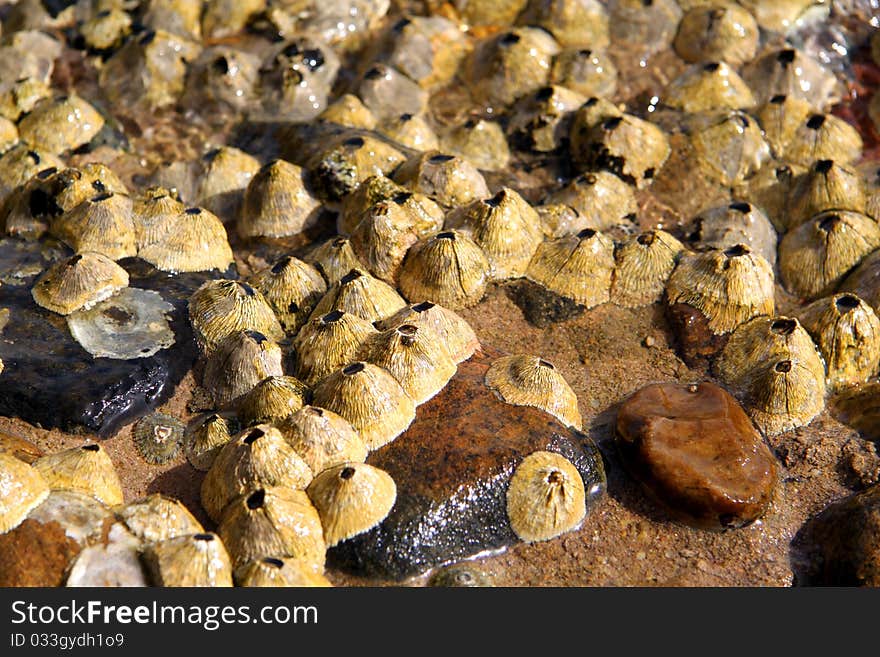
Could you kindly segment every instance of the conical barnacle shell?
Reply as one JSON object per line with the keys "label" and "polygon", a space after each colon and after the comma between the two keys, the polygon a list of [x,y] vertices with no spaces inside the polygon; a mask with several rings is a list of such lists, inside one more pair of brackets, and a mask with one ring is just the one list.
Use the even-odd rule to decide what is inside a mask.
{"label": "conical barnacle shell", "polygon": [[247,429],[234,438],[222,448],[204,479],[201,488],[201,502],[209,516],[218,522],[226,505],[252,486],[282,486],[294,489],[304,489],[312,479],[312,473],[309,467],[287,442],[277,428],[269,425],[260,425]]}
{"label": "conical barnacle shell", "polygon": [[380,133],[401,145],[417,151],[435,150],[439,148],[439,139],[430,124],[421,116],[406,112],[390,118],[383,122],[378,129]]}
{"label": "conical barnacle shell", "polygon": [[285,331],[296,332],[306,320],[314,307],[326,291],[326,283],[316,268],[292,256],[285,256],[271,266],[251,276],[248,280],[256,289],[260,290],[273,309]]}
{"label": "conical barnacle shell", "polygon": [[436,335],[436,339],[445,345],[454,363],[462,362],[470,358],[479,346],[479,342],[473,330],[467,322],[455,312],[435,303],[426,301],[420,303],[410,304],[388,318],[377,323],[376,328],[384,330],[406,324],[412,324],[424,330],[432,332]]}
{"label": "conical barnacle shell", "polygon": [[12,121],[17,121],[24,114],[31,111],[39,101],[52,96],[52,90],[48,83],[39,77],[28,76],[17,80],[10,85],[4,85],[4,90],[0,97],[0,114]]}
{"label": "conical barnacle shell", "polygon": [[469,161],[464,158],[435,151],[429,151],[408,159],[394,173],[393,180],[413,191],[421,193],[431,198],[445,208],[459,207],[478,199],[490,196],[490,192],[483,176]]}
{"label": "conical barnacle shell", "polygon": [[313,385],[334,371],[352,361],[363,342],[369,337],[376,334],[376,330],[370,322],[355,315],[338,310],[334,310],[324,315],[312,319],[303,326],[293,342],[295,369],[297,376],[308,385]]}
{"label": "conical barnacle shell", "polygon": [[482,119],[469,119],[445,133],[442,138],[442,151],[461,158],[468,162],[478,169],[486,171],[495,171],[505,169],[509,164],[511,155],[506,136],[499,122]]}
{"label": "conical barnacle shell", "polygon": [[78,96],[70,95],[40,101],[29,113],[20,120],[18,127],[21,140],[32,147],[46,150],[53,153],[61,153],[70,149],[74,149],[87,143],[100,131],[104,124],[104,119],[90,104]]}
{"label": "conical barnacle shell", "polygon": [[439,392],[456,372],[456,367],[446,347],[435,333],[421,329],[413,324],[402,324],[395,327],[385,330],[366,340],[358,351],[357,358],[384,368],[394,376],[412,400],[418,405],[427,401]]}
{"label": "conical barnacle shell", "polygon": [[337,221],[337,231],[343,235],[350,235],[361,220],[365,212],[380,201],[391,199],[395,196],[407,192],[405,188],[383,175],[375,175],[366,179],[354,190],[343,197],[341,213]]}
{"label": "conical barnacle shell", "polygon": [[195,203],[226,219],[232,219],[239,206],[242,193],[260,169],[260,162],[251,155],[233,147],[225,146],[207,152],[197,163],[196,175],[197,181],[194,198]]}
{"label": "conical barnacle shell", "polygon": [[218,528],[218,532],[231,553],[236,570],[254,560],[266,557],[284,558],[291,557],[301,562],[312,571],[319,574],[323,573],[326,547],[319,515],[305,491],[280,486],[250,487],[226,507]]}
{"label": "conical barnacle shell", "polygon": [[424,194],[411,191],[382,175],[368,177],[356,190],[344,196],[342,203],[342,211],[337,222],[337,229],[341,234],[348,235],[352,233],[364,217],[370,213],[376,204],[382,201],[392,201],[409,213],[415,231],[420,235],[428,234],[442,227],[444,216],[442,208]]}
{"label": "conical barnacle shell", "polygon": [[57,169],[50,167],[41,170],[21,186],[15,188],[5,199],[0,206],[0,228],[4,229],[6,235],[28,239],[39,239],[48,229],[49,221],[63,211],[55,201],[55,191],[59,174]]}
{"label": "conical barnacle shell", "polygon": [[316,223],[322,205],[307,189],[302,168],[282,160],[275,160],[261,168],[248,184],[237,226],[238,234],[243,237],[281,237],[299,234]]}
{"label": "conical barnacle shell", "polygon": [[559,454],[543,451],[537,451],[524,458],[512,475],[506,497],[508,519],[513,530],[522,541],[529,542],[548,540],[577,527],[586,515],[586,494],[582,478],[572,463]]}
{"label": "conical barnacle shell", "polygon": [[763,210],[778,231],[784,232],[786,228],[786,211],[791,192],[806,171],[803,167],[778,161],[769,161],[749,178],[734,187],[734,197],[747,200]]}
{"label": "conical barnacle shell", "polygon": [[392,441],[408,427],[415,417],[415,404],[398,382],[387,370],[369,363],[355,362],[324,378],[315,388],[313,401],[314,405],[334,411],[350,422],[370,450],[374,450]]}
{"label": "conical barnacle shell", "polygon": [[[566,204],[553,202],[545,205],[539,205],[535,207],[540,219],[544,236],[551,239],[562,237],[579,232],[586,228],[591,228],[592,221],[583,215],[573,207]],[[613,178],[617,177],[609,174]]]}
{"label": "conical barnacle shell", "polygon": [[755,316],[772,314],[774,310],[774,285],[773,270],[767,261],[744,245],[737,245],[724,250],[716,249],[684,256],[669,278],[666,289],[668,304],[684,303],[693,306],[702,312],[708,320],[710,330],[717,334],[725,334]]}
{"label": "conical barnacle shell", "polygon": [[608,301],[610,296],[610,288],[614,265],[614,244],[606,235],[592,229],[586,229],[577,234],[543,242],[534,255],[526,273],[527,278],[562,296],[569,298],[589,308]]}
{"label": "conical barnacle shell", "polygon": [[126,505],[117,511],[117,515],[134,535],[144,543],[150,543],[187,535],[200,533],[204,531],[203,527],[183,504],[178,500],[156,493]]}
{"label": "conical barnacle shell", "polygon": [[37,304],[59,314],[66,315],[80,309],[87,309],[109,297],[129,284],[129,274],[112,260],[99,253],[85,252],[73,256],[52,266],[37,279],[32,289],[32,296]]}
{"label": "conical barnacle shell", "polygon": [[702,247],[709,247],[724,249],[740,244],[746,245],[753,251],[764,257],[772,267],[776,265],[777,253],[777,233],[771,221],[762,210],[753,204],[742,201],[735,201],[703,210],[696,218],[694,229],[687,238],[690,243],[697,243]]}
{"label": "conical barnacle shell", "polygon": [[668,139],[662,129],[649,122],[629,114],[621,114],[601,121],[590,130],[583,145],[583,149],[574,153],[576,158],[599,169],[606,169],[641,188],[648,186],[669,157],[671,150]]}
{"label": "conical barnacle shell", "polygon": [[406,157],[389,143],[366,133],[354,133],[346,131],[331,139],[329,143],[308,160],[308,169],[309,179],[316,193],[323,198],[333,201],[338,201],[370,176],[379,174],[386,175],[403,163]]}
{"label": "conical barnacle shell", "polygon": [[768,362],[797,358],[801,364],[811,370],[818,380],[824,380],[825,366],[815,345],[806,330],[795,318],[762,316],[753,319],[741,325],[733,331],[715,364],[715,369],[720,379],[728,385],[740,389],[747,385],[749,379],[754,371]]}
{"label": "conical barnacle shell", "polygon": [[326,469],[317,476],[306,490],[320,516],[327,548],[332,547],[343,541],[368,531],[383,521],[393,507],[397,497],[397,487],[390,475],[383,470],[363,463],[349,462]]}
{"label": "conical barnacle shell", "polygon": [[353,230],[351,236],[351,245],[355,253],[372,275],[392,285],[396,282],[400,266],[408,250],[419,239],[420,234],[413,216],[407,209],[391,200],[381,200],[376,203],[363,214],[361,220]]}
{"label": "conical barnacle shell", "polygon": [[692,7],[682,17],[674,43],[675,51],[687,62],[698,62],[715,59],[724,61],[737,66],[753,59],[759,42],[759,27],[750,12],[734,3],[698,3],[703,6]]}
{"label": "conical barnacle shell", "polygon": [[236,571],[235,576],[238,585],[242,587],[332,587],[330,581],[322,574],[317,573],[300,559],[290,558],[264,557],[248,563]]}
{"label": "conical barnacle shell", "polygon": [[84,164],[77,168],[70,167],[59,172],[57,176],[57,186],[54,201],[62,211],[67,211],[96,194],[109,193],[128,195],[128,190],[124,184],[114,172],[103,164],[93,162]]}
{"label": "conical barnacle shell", "polygon": [[306,260],[315,266],[317,270],[321,273],[328,285],[335,285],[343,276],[356,269],[363,270],[364,266],[356,256],[348,239],[343,237],[335,237],[323,243],[310,253]]}
{"label": "conical barnacle shell", "polygon": [[702,165],[702,172],[723,185],[732,186],[740,183],[757,171],[770,156],[770,147],[764,139],[760,128],[756,121],[741,111],[714,113],[707,117],[700,117],[691,136],[691,143]]}
{"label": "conical barnacle shell", "polygon": [[134,425],[132,431],[133,441],[138,452],[145,462],[157,465],[164,464],[176,458],[180,452],[185,428],[182,422],[176,418],[162,413],[154,412],[139,419]]}
{"label": "conical barnacle shell", "polygon": [[0,199],[4,198],[16,188],[24,184],[35,175],[47,168],[63,169],[65,165],[61,159],[46,151],[39,149],[35,150],[30,148],[25,144],[20,144],[5,152],[0,158]]}
{"label": "conical barnacle shell", "polygon": [[124,503],[123,492],[120,480],[111,460],[104,449],[99,444],[91,443],[80,447],[76,447],[49,454],[36,460],[33,465],[41,474],[50,488],[54,489],[71,490],[87,494],[110,506]]}
{"label": "conical barnacle shell", "polygon": [[310,317],[313,318],[322,316],[334,310],[338,310],[356,315],[370,322],[387,317],[406,304],[394,288],[361,269],[352,269],[331,286],[315,307]]}
{"label": "conical barnacle shell", "polygon": [[636,214],[638,208],[632,187],[615,175],[606,171],[587,172],[576,178],[563,188],[549,195],[545,201],[549,204],[563,204],[571,207],[585,219],[581,228],[591,228],[595,230],[606,230],[624,221],[627,216]]}
{"label": "conical barnacle shell", "polygon": [[0,452],[0,534],[6,533],[20,524],[30,512],[41,504],[49,494],[49,487],[39,471],[22,461],[5,452]]}
{"label": "conical barnacle shell", "polygon": [[801,319],[806,330],[812,335],[827,364],[827,381],[829,388],[833,389],[865,382],[876,373],[880,364],[880,321],[872,308],[854,294],[842,293],[816,301],[802,310]]}
{"label": "conical barnacle shell", "polygon": [[760,365],[748,373],[742,385],[748,413],[759,427],[768,435],[775,435],[807,424],[824,409],[825,401],[825,389],[824,372],[817,374],[809,363],[805,363],[798,357],[793,355],[789,358],[769,361]]}
{"label": "conical barnacle shell", "polygon": [[800,127],[806,120],[813,110],[809,102],[798,97],[785,95],[776,95],[758,109],[755,115],[762,127],[765,139],[776,156],[782,157]]}
{"label": "conical barnacle shell", "polygon": [[[784,48],[777,50],[770,50],[744,67],[742,73],[743,78],[751,88],[760,104],[766,103],[771,98],[778,95],[787,95],[807,101],[817,108],[822,108],[834,99],[837,83],[835,76],[810,57],[798,50],[791,48]],[[771,6],[781,4],[778,2],[760,4]],[[756,4],[755,0],[748,0],[749,4]]]}
{"label": "conical barnacle shell", "polygon": [[618,70],[613,60],[607,53],[595,49],[583,48],[567,48],[558,54],[554,59],[550,82],[556,85],[561,85],[587,97],[604,96],[611,97],[617,92]]}
{"label": "conical barnacle shell", "polygon": [[143,559],[155,585],[165,587],[233,587],[232,566],[228,552],[217,535],[212,533],[198,533],[172,538],[148,545],[143,555]]}
{"label": "conical barnacle shell", "polygon": [[283,376],[281,348],[277,344],[256,331],[247,330],[235,332],[226,337],[208,357],[202,379],[203,385],[210,393],[217,408],[223,406],[252,390],[259,382],[270,376]]}
{"label": "conical barnacle shell", "polygon": [[876,250],[867,256],[846,278],[840,286],[840,291],[847,291],[855,294],[873,308],[876,313],[880,312],[880,250]]}
{"label": "conical barnacle shell", "polygon": [[208,281],[199,287],[190,298],[188,307],[190,320],[197,342],[205,354],[210,354],[224,338],[237,330],[256,330],[268,338],[277,341],[284,337],[284,333],[271,307],[260,292],[249,285],[240,281],[216,279]]}
{"label": "conical barnacle shell", "polygon": [[208,471],[213,463],[221,448],[231,440],[233,432],[237,431],[238,424],[233,418],[229,418],[216,414],[210,414],[195,421],[188,426],[184,437],[185,452],[188,460],[193,467],[200,471]]}
{"label": "conical barnacle shell", "polygon": [[297,379],[291,376],[276,376],[267,377],[261,381],[246,394],[240,398],[238,405],[238,416],[244,426],[281,420],[300,409],[306,402],[309,392],[307,386]]}
{"label": "conical barnacle shell", "polygon": [[817,214],[830,210],[847,210],[864,214],[866,210],[867,195],[864,182],[857,171],[829,159],[815,161],[806,174],[799,178],[793,189],[788,202],[784,220],[786,229],[790,230],[807,221]]}
{"label": "conical barnacle shell", "polygon": [[136,243],[139,251],[163,238],[174,224],[179,216],[186,208],[175,191],[162,187],[154,186],[146,189],[133,199],[132,214],[135,227]]}
{"label": "conical barnacle shell", "polygon": [[368,449],[358,434],[347,420],[332,411],[314,406],[305,406],[294,414],[279,422],[276,426],[293,448],[309,466],[313,473],[318,473],[329,467],[348,461],[363,462],[367,457]]}
{"label": "conical barnacle shell", "polygon": [[880,246],[880,228],[875,221],[859,213],[844,211],[829,211],[816,216],[809,221],[795,228],[785,235],[779,246],[779,269],[783,284],[791,292],[807,299],[813,299],[832,293],[844,276],[868,254]]}
{"label": "conical barnacle shell", "polygon": [[512,143],[524,150],[543,152],[553,152],[567,141],[573,114],[587,100],[581,93],[563,86],[552,85],[541,88],[520,98],[512,108],[507,126],[507,131]]}
{"label": "conical barnacle shell", "polygon": [[830,159],[843,164],[850,164],[860,159],[863,148],[863,142],[857,130],[840,118],[830,114],[813,114],[803,121],[785,150],[784,155],[789,161],[809,167],[815,160]]}
{"label": "conical barnacle shell", "polygon": [[203,271],[214,269],[224,271],[233,263],[233,256],[225,228],[219,218],[211,212],[202,208],[192,207],[184,210],[168,221],[165,234],[154,242],[143,247],[138,254],[140,258],[154,265],[157,269],[174,273],[182,272]]}
{"label": "conical barnacle shell", "polygon": [[631,308],[651,304],[661,299],[668,279],[676,265],[684,247],[676,238],[662,230],[651,230],[629,239],[618,248],[615,254],[616,263],[610,290],[610,301],[618,305]]}
{"label": "conical barnacle shell", "polygon": [[693,65],[666,87],[663,98],[664,103],[670,107],[690,113],[722,109],[747,109],[755,106],[755,100],[750,89],[731,66],[724,62],[715,61]]}
{"label": "conical barnacle shell", "polygon": [[515,190],[505,187],[490,199],[476,201],[458,211],[454,211],[446,218],[445,229],[457,229],[470,236],[483,251],[490,265],[489,280],[501,280],[523,276],[533,255],[542,239],[541,223],[537,212]]}
{"label": "conical barnacle shell", "polygon": [[93,251],[101,253],[114,260],[136,255],[135,230],[131,211],[132,203],[129,198],[120,194],[103,193],[84,201],[68,212],[60,216],[50,227],[53,234],[78,252]]}
{"label": "conical barnacle shell", "polygon": [[559,419],[563,424],[581,429],[582,420],[578,407],[577,397],[565,379],[551,363],[538,357],[526,355],[504,356],[494,361],[487,371],[485,377],[486,385],[493,390],[506,402],[513,405],[532,406],[539,408]]}
{"label": "conical barnacle shell", "polygon": [[377,126],[377,120],[374,114],[363,103],[358,97],[352,94],[344,94],[326,108],[319,116],[319,120],[347,127],[371,130]]}
{"label": "conical barnacle shell", "polygon": [[408,251],[399,275],[400,290],[408,300],[413,301],[425,299],[455,309],[473,306],[481,300],[485,293],[490,265],[481,248],[467,235],[455,230],[440,232],[433,236],[419,241]]}

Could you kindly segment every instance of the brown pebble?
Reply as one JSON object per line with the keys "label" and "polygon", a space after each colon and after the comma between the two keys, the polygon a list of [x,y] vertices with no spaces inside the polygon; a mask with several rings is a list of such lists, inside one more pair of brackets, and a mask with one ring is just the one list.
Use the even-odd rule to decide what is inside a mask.
{"label": "brown pebble", "polygon": [[708,383],[684,385],[666,383],[645,386],[622,404],[617,417],[617,444],[627,469],[679,520],[693,526],[711,529],[727,529],[747,525],[763,515],[768,509],[777,477],[776,461],[743,409],[731,395],[718,386]]}

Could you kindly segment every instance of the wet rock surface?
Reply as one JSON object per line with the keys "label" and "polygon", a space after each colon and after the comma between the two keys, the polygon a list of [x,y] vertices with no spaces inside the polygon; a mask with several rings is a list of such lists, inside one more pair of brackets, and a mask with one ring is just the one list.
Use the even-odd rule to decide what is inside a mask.
{"label": "wet rock surface", "polygon": [[801,583],[816,585],[880,587],[880,484],[830,505],[820,514],[808,522],[798,536],[799,541],[809,540],[820,548],[804,574]]}
{"label": "wet rock surface", "polygon": [[728,339],[728,335],[717,335],[710,330],[708,319],[701,311],[688,304],[678,303],[667,306],[668,317],[678,352],[682,359],[689,367],[707,370],[711,359],[721,352]]}
{"label": "wet rock surface", "polygon": [[741,528],[762,516],[768,510],[777,481],[778,466],[774,457],[740,405],[729,393],[711,383],[694,384],[658,384],[646,386],[630,397],[618,411],[616,429],[617,445],[626,466],[637,480],[680,520],[694,526],[711,529]]}
{"label": "wet rock surface", "polygon": [[[0,357],[6,366],[0,381],[0,415],[21,418],[33,424],[48,428],[57,427],[70,431],[83,427],[102,436],[109,436],[122,425],[153,409],[172,394],[175,387],[195,362],[196,352],[186,313],[186,300],[203,281],[223,274],[206,272],[171,275],[159,271],[139,259],[129,258],[119,262],[129,273],[131,287],[157,291],[174,308],[169,322],[175,335],[174,344],[149,357],[124,360],[108,358],[94,358],[71,335],[65,318],[35,305],[31,293],[32,276],[20,280],[18,285],[3,285],[0,289],[0,306],[9,310],[8,320],[0,334]],[[35,261],[45,266],[37,244],[21,265]],[[0,269],[6,269],[8,265],[0,261]]]}
{"label": "wet rock surface", "polygon": [[538,328],[546,328],[552,325],[578,316],[586,310],[585,306],[565,297],[554,293],[543,286],[528,280],[522,279],[514,282],[505,287],[509,297],[522,311],[524,316],[529,323]]}
{"label": "wet rock surface", "polygon": [[396,441],[372,453],[366,462],[390,473],[398,488],[397,502],[388,517],[378,526],[327,551],[328,565],[355,574],[399,580],[449,561],[518,543],[507,517],[506,494],[511,475],[524,457],[539,449],[558,453],[573,463],[583,479],[587,493],[587,514],[594,505],[606,486],[602,457],[589,436],[568,429],[540,410],[503,404],[485,385],[483,379],[491,361],[501,354],[488,347],[460,366],[458,372],[442,392],[417,409],[415,422]]}

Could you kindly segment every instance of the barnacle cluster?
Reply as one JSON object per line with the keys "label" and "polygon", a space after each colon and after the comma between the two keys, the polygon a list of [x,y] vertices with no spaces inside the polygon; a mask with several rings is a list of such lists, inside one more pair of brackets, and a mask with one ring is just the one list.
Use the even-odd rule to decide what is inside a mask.
{"label": "barnacle cluster", "polygon": [[[826,394],[869,381],[880,369],[880,185],[862,165],[865,133],[837,109],[845,86],[794,34],[808,3],[759,1],[538,0],[402,3],[373,0],[295,3],[147,0],[127,3],[75,2],[57,13],[25,0],[0,10],[0,233],[5,239],[52,244],[61,255],[29,283],[34,304],[65,319],[72,337],[95,358],[144,359],[174,343],[173,307],[159,290],[136,289],[128,272],[135,257],[168,276],[205,275],[184,309],[200,356],[194,376],[208,394],[208,409],[187,424],[160,414],[141,419],[132,434],[145,461],[161,465],[183,454],[204,475],[200,502],[217,529],[209,533],[178,503],[157,495],[124,506],[121,483],[103,448],[93,443],[41,457],[30,467],[0,452],[0,532],[13,528],[52,491],[75,491],[109,507],[151,582],[161,585],[324,585],[325,550],[377,527],[394,509],[398,488],[387,472],[366,463],[370,452],[389,448],[480,346],[477,335],[459,313],[479,304],[493,287],[535,286],[545,296],[586,310],[607,303],[630,309],[659,304],[673,317],[685,309],[725,344],[712,356],[710,374],[739,394],[754,422],[768,435],[806,425],[825,408]],[[505,498],[511,529],[524,541],[547,540],[578,526],[586,514],[584,483],[573,464],[558,454],[538,451],[520,460]],[[506,403],[538,407],[576,430],[583,425],[576,394],[551,362],[534,354],[498,357],[484,381]],[[662,51],[675,60],[646,93],[624,78],[635,60],[643,69]],[[69,575],[77,584],[96,581],[85,551]],[[90,84],[59,86],[57,79],[88,69]],[[170,131],[175,144],[149,144]],[[685,179],[707,192],[690,195]],[[153,516],[175,519],[162,530]]]}

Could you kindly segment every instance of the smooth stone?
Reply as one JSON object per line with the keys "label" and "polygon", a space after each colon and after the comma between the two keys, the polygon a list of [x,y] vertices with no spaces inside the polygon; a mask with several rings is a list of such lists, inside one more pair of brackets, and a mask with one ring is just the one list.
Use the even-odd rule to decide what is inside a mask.
{"label": "smooth stone", "polygon": [[80,551],[82,546],[67,535],[64,528],[58,522],[41,522],[35,519],[27,518],[13,530],[0,535],[0,587],[55,587],[63,584],[67,567]]}
{"label": "smooth stone", "polygon": [[837,586],[857,586],[880,587],[880,483],[866,490],[834,503],[808,523],[804,531],[810,535],[811,542],[817,545],[820,558],[812,564],[810,583]]}
{"label": "smooth stone", "polygon": [[0,336],[0,358],[5,366],[0,382],[0,415],[20,418],[37,426],[74,431],[84,428],[103,437],[111,435],[121,426],[142,416],[170,398],[175,388],[196,361],[197,353],[188,320],[186,304],[189,296],[207,279],[226,276],[235,277],[234,271],[188,273],[173,275],[157,270],[142,260],[130,258],[118,262],[130,275],[130,286],[158,292],[173,308],[169,323],[175,335],[174,344],[147,357],[123,360],[93,357],[71,336],[66,318],[35,305],[30,290],[34,279],[46,265],[39,243],[17,242],[13,250],[8,243],[13,240],[0,240],[0,272],[7,266],[6,254],[13,254],[18,265],[24,263],[27,254],[38,265],[28,270],[30,275],[0,289],[0,306],[9,309],[9,318]]}
{"label": "smooth stone", "polygon": [[727,342],[730,334],[718,335],[710,331],[708,319],[700,310],[688,304],[678,303],[667,306],[667,315],[672,331],[672,338],[678,354],[689,367],[708,370],[711,359],[720,353]]}
{"label": "smooth stone", "polygon": [[625,465],[632,475],[680,521],[696,527],[719,530],[745,526],[761,517],[769,507],[777,481],[778,467],[775,458],[738,402],[725,390],[711,383],[690,384],[663,383],[648,385],[630,396],[619,408],[616,426],[616,443]]}
{"label": "smooth stone", "polygon": [[398,439],[370,454],[366,462],[387,471],[397,484],[397,500],[388,517],[377,527],[327,550],[328,566],[365,576],[400,580],[439,565],[509,546],[519,541],[509,523],[506,510],[506,493],[512,474],[523,458],[538,450],[557,452],[572,462],[584,479],[588,515],[605,490],[605,474],[601,455],[590,437],[561,425],[555,418],[536,408],[505,404],[485,386],[484,377],[491,361],[503,354],[483,345],[483,350],[458,366],[458,371],[443,391],[417,408],[415,421]]}

